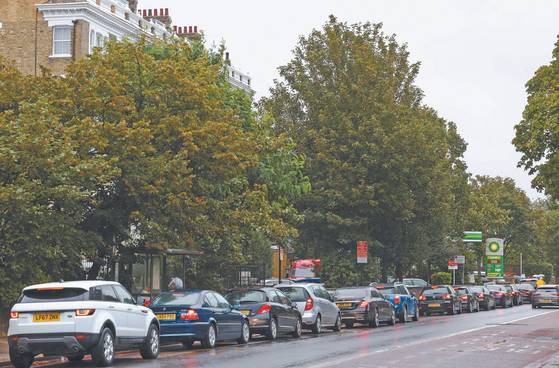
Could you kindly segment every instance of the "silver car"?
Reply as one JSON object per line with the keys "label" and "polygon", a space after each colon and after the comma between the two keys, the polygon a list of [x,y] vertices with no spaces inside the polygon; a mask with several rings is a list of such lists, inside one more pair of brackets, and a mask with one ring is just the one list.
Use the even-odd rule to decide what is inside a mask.
{"label": "silver car", "polygon": [[301,314],[304,328],[309,329],[316,335],[322,332],[323,327],[330,327],[335,331],[339,331],[341,327],[341,314],[339,309],[333,301],[333,298],[323,286],[319,284],[282,284],[274,286],[287,295],[297,306]]}
{"label": "silver car", "polygon": [[543,306],[559,306],[559,285],[542,285],[536,289],[532,297],[532,308],[539,308]]}

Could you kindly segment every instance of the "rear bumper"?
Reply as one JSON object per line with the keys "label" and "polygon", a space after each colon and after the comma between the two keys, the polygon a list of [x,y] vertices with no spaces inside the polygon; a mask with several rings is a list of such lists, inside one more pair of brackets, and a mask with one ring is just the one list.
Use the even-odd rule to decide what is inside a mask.
{"label": "rear bumper", "polygon": [[367,312],[364,310],[346,311],[342,310],[341,313],[341,318],[342,322],[359,322],[366,321],[367,319]]}
{"label": "rear bumper", "polygon": [[552,299],[550,298],[534,298],[532,303],[535,305],[540,306],[559,306],[559,299],[557,298]]}
{"label": "rear bumper", "polygon": [[72,355],[89,352],[93,347],[97,345],[99,338],[99,334],[78,334],[73,335],[59,334],[15,335],[8,338],[9,347],[16,350],[21,353],[36,355],[41,354],[48,356]]}
{"label": "rear bumper", "polygon": [[[209,324],[208,322],[192,322],[188,323],[184,323],[160,324],[160,336],[161,340],[182,340],[186,338],[197,339],[202,339],[206,337],[208,332]],[[217,333],[219,337],[219,325]]]}
{"label": "rear bumper", "polygon": [[[452,309],[453,307],[453,302],[449,301],[432,301],[434,302],[425,303],[421,303],[420,306],[420,311],[423,312],[446,312]],[[438,306],[433,306],[433,303],[434,304],[438,304]],[[429,306],[430,303],[432,306]]]}

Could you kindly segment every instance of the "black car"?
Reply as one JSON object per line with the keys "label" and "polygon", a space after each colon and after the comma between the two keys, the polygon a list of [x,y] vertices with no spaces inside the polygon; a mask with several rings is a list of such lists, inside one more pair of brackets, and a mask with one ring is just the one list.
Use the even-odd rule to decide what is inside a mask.
{"label": "black car", "polygon": [[504,285],[486,285],[492,295],[495,297],[496,305],[504,308],[513,307],[513,299],[512,292],[506,289]]}
{"label": "black car", "polygon": [[491,293],[487,287],[483,286],[472,286],[470,289],[477,297],[480,308],[487,311],[492,310],[496,308],[496,304],[495,297]]}
{"label": "black car", "polygon": [[376,288],[368,286],[366,287],[356,287],[340,288],[335,291],[335,296],[336,304],[341,311],[342,321],[346,327],[350,328],[356,323],[365,324],[371,327],[377,327],[382,323],[386,323],[390,325],[394,325],[396,321],[396,315],[392,304],[382,296]]}
{"label": "black car", "polygon": [[232,306],[246,316],[249,321],[251,334],[257,334],[264,335],[269,339],[273,340],[277,338],[278,334],[284,334],[288,333],[295,337],[300,337],[302,332],[302,318],[296,304],[291,301],[284,293],[277,289],[269,287],[264,287],[260,288],[238,289],[229,290],[224,296]]}
{"label": "black car", "polygon": [[461,306],[462,310],[470,313],[473,312],[479,312],[480,307],[477,296],[473,292],[470,287],[464,286],[454,288],[458,295],[461,302]]}
{"label": "black car", "polygon": [[440,285],[438,286],[434,286],[430,289],[425,290],[420,297],[420,310],[424,316],[428,316],[433,313],[447,313],[451,315],[462,313],[461,302],[455,290],[449,285]]}
{"label": "black car", "polygon": [[534,294],[536,289],[535,288],[532,284],[528,283],[523,283],[518,285],[519,293],[520,291],[523,301],[524,302],[531,303],[533,294]]}
{"label": "black car", "polygon": [[508,289],[513,295],[513,303],[515,306],[522,305],[523,303],[523,298],[519,288],[518,289],[518,285],[514,284],[505,284],[505,287],[510,288]]}

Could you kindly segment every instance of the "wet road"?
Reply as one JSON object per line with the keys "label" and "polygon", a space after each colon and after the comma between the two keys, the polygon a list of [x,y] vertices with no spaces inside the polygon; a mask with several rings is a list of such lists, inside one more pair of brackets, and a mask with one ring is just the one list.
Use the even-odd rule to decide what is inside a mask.
{"label": "wet road", "polygon": [[[338,333],[327,332],[318,337],[306,333],[301,339],[281,338],[274,342],[257,339],[245,346],[233,344],[221,345],[213,350],[206,350],[196,345],[191,351],[185,351],[177,345],[163,347],[161,357],[155,361],[144,361],[135,353],[119,354],[114,366],[122,368],[136,366],[148,368],[155,367],[173,368],[222,367],[232,368],[245,367],[285,368],[292,367],[320,368],[337,367],[451,367],[474,367],[482,365],[488,367],[538,367],[553,355],[559,352],[559,309],[542,309],[534,310],[529,306],[521,306],[510,309],[451,316],[422,317],[419,322],[411,322],[393,327],[388,326],[375,329],[364,328],[345,329]],[[93,364],[88,360],[75,365],[59,361],[48,361],[35,364],[66,368],[73,367],[93,368]]]}

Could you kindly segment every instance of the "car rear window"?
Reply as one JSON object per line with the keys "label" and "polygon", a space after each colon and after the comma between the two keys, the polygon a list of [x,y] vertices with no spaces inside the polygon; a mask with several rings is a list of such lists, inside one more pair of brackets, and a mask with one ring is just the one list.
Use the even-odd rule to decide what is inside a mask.
{"label": "car rear window", "polygon": [[282,287],[278,288],[280,290],[285,294],[294,302],[303,302],[307,300],[309,296],[306,290],[302,287]]}
{"label": "car rear window", "polygon": [[484,292],[484,288],[483,287],[479,287],[480,286],[476,287],[473,287],[471,288],[472,292],[478,293],[482,293]]}
{"label": "car rear window", "polygon": [[159,306],[166,305],[164,306],[175,305],[190,305],[197,304],[199,301],[201,293],[199,292],[175,292],[173,293],[168,293],[162,294],[155,298],[151,304],[153,306]]}
{"label": "car rear window", "polygon": [[342,298],[346,299],[349,298],[362,299],[367,298],[371,296],[369,289],[363,288],[347,288],[345,289],[337,289],[335,292],[335,296],[338,298]]}
{"label": "car rear window", "polygon": [[396,288],[394,287],[381,287],[383,288],[378,288],[378,291],[383,295],[387,295],[396,294]]}
{"label": "car rear window", "polygon": [[493,285],[489,285],[486,287],[490,290],[497,291],[506,291],[504,287],[503,286]]}
{"label": "car rear window", "polygon": [[518,285],[518,287],[520,290],[535,290],[534,286],[531,284],[522,284]]}
{"label": "car rear window", "polygon": [[225,296],[229,303],[234,305],[241,304],[248,304],[263,303],[267,301],[267,297],[265,292],[260,290],[248,290],[246,291],[234,291],[228,292]]}
{"label": "car rear window", "polygon": [[439,288],[431,289],[424,290],[423,295],[430,296],[428,295],[433,295],[448,294],[449,292],[447,288],[443,287]]}
{"label": "car rear window", "polygon": [[464,288],[460,289],[455,289],[458,295],[464,295],[468,294],[466,289],[462,289]]}
{"label": "car rear window", "polygon": [[538,292],[542,292],[547,293],[557,292],[557,288],[553,287],[541,287],[537,289]]}
{"label": "car rear window", "polygon": [[22,295],[20,298],[19,303],[31,303],[54,302],[59,302],[82,301],[87,300],[88,291],[80,288],[46,288],[44,289],[34,289],[24,290]]}

